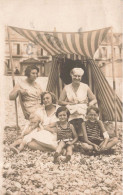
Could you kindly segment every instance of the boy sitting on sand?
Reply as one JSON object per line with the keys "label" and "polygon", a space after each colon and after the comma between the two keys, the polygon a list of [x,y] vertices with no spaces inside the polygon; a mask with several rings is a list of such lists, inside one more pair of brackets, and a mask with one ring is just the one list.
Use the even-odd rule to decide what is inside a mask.
{"label": "boy sitting on sand", "polygon": [[86,114],[87,121],[83,122],[82,125],[83,134],[84,140],[85,143],[82,143],[81,145],[84,150],[89,151],[93,151],[93,150],[97,152],[102,152],[108,150],[113,147],[113,146],[117,144],[118,140],[118,138],[116,137],[110,139],[108,133],[105,128],[102,121],[100,120],[98,120],[99,114],[99,110],[98,108],[94,106],[90,106],[87,110],[87,116]]}

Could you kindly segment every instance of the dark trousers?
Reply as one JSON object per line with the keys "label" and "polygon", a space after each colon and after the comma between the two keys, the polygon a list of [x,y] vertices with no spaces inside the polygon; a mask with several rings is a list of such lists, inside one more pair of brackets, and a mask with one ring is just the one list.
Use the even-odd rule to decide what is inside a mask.
{"label": "dark trousers", "polygon": [[81,141],[83,141],[83,137],[82,126],[83,119],[81,118],[77,118],[79,119],[74,119],[69,122],[74,126],[74,127],[78,136],[78,140]]}

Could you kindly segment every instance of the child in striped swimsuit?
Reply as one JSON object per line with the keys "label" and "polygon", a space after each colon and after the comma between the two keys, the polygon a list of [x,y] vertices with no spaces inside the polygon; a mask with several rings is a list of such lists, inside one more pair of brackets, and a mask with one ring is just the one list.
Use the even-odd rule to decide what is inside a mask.
{"label": "child in striped swimsuit", "polygon": [[110,140],[108,133],[105,128],[101,120],[98,120],[99,114],[99,110],[98,108],[94,106],[90,106],[87,110],[87,116],[86,114],[87,121],[83,122],[82,125],[83,134],[84,140],[85,143],[82,143],[81,145],[84,150],[88,150],[90,151],[94,150],[98,152],[102,152],[109,149],[115,145],[116,145],[118,141],[117,137],[111,138]]}
{"label": "child in striped swimsuit", "polygon": [[48,128],[47,126],[47,130],[54,132],[58,133],[57,134],[58,146],[54,155],[54,163],[58,162],[58,157],[62,151],[63,148],[67,149],[66,150],[66,157],[65,162],[68,162],[71,158],[72,152],[73,154],[73,149],[74,145],[73,145],[78,139],[78,137],[74,128],[73,125],[68,122],[68,120],[70,113],[68,109],[64,106],[60,107],[59,107],[56,112],[56,116],[58,117],[59,121],[53,124],[51,124]]}

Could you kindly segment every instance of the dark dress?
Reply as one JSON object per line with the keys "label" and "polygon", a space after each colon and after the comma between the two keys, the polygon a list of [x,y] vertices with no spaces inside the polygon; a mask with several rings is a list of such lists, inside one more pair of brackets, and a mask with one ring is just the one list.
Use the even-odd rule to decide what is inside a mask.
{"label": "dark dress", "polygon": [[72,140],[73,139],[73,135],[71,127],[71,124],[68,122],[67,128],[65,128],[61,127],[60,123],[58,121],[57,123],[57,131],[58,129],[57,134],[57,140],[60,141],[61,141],[61,140],[66,142]]}
{"label": "dark dress", "polygon": [[103,141],[103,137],[102,136],[100,127],[98,121],[96,121],[93,123],[89,122],[91,121],[86,121],[85,123],[86,129],[88,140],[92,142],[93,143],[97,144],[98,145]]}

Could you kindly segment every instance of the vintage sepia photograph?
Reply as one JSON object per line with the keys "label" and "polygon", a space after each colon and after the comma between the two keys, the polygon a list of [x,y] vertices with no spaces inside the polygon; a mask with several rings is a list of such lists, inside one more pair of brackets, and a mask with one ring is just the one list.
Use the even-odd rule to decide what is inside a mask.
{"label": "vintage sepia photograph", "polygon": [[122,59],[123,53],[122,42],[123,38],[122,23],[122,0],[116,0],[34,0],[0,0],[1,19],[0,20],[0,65],[0,121],[1,125],[0,148],[0,170],[1,174],[0,181],[1,186],[0,191],[0,195],[122,195],[122,104],[123,100],[122,93]]}

